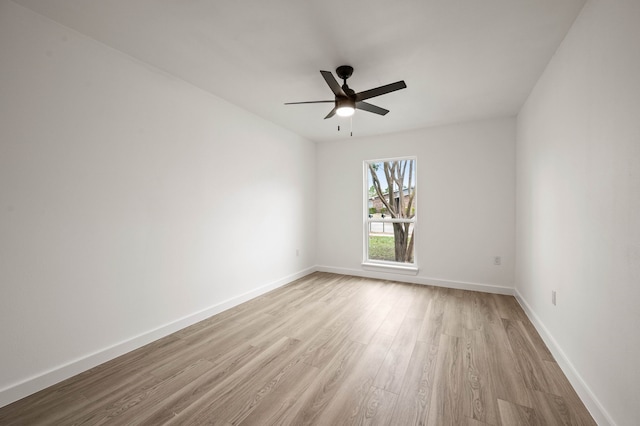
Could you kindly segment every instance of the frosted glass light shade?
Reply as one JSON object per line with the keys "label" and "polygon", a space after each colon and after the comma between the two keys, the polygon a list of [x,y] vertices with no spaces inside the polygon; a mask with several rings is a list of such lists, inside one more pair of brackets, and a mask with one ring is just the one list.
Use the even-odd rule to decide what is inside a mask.
{"label": "frosted glass light shade", "polygon": [[348,106],[341,106],[336,110],[336,114],[339,116],[344,117],[348,117],[353,115],[355,111],[354,107]]}

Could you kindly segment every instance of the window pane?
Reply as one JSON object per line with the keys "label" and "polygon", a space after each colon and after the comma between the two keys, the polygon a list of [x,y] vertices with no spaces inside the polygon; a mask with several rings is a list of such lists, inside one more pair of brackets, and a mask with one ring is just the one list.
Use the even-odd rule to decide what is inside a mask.
{"label": "window pane", "polygon": [[368,201],[368,213],[374,217],[389,218],[413,218],[415,214],[415,160],[411,159],[393,161],[371,162],[367,163]]}
{"label": "window pane", "polygon": [[[414,263],[414,224],[404,222],[408,221],[415,222],[416,214],[416,160],[411,158],[393,160],[365,162],[365,167],[367,190],[366,220],[367,224],[367,260],[406,263]],[[388,220],[403,220],[401,224]]]}
{"label": "window pane", "polygon": [[394,240],[393,236],[389,236],[373,235],[369,234],[369,260],[395,261]]}
{"label": "window pane", "polygon": [[[374,222],[369,224],[370,230],[368,237],[368,250],[369,260],[387,261],[405,263],[413,263],[414,254],[413,249],[413,224],[397,223],[386,223]],[[384,228],[384,232],[380,232]]]}

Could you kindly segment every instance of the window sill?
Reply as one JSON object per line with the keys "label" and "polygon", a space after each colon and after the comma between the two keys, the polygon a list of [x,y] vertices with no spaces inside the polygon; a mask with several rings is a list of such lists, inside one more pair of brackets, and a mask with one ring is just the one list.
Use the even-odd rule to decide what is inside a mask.
{"label": "window sill", "polygon": [[363,262],[362,266],[364,270],[382,272],[401,274],[408,275],[417,275],[419,270],[417,266],[409,266],[389,264],[367,262]]}

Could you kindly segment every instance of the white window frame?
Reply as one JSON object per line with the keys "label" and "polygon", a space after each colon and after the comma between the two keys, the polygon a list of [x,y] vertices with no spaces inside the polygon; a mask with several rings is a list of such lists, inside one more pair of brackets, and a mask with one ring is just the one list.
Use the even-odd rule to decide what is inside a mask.
{"label": "white window frame", "polygon": [[[411,275],[415,275],[419,272],[417,247],[414,242],[413,251],[413,263],[409,263],[369,259],[369,231],[371,223],[383,223],[383,225],[389,223],[412,223],[414,228],[414,239],[417,234],[418,226],[418,210],[417,206],[418,200],[418,161],[416,156],[403,156],[398,157],[368,160],[363,161],[363,259],[362,266],[364,270],[399,273]],[[414,203],[416,213],[412,219],[400,218],[394,218],[374,219],[369,217],[369,174],[368,165],[372,163],[379,163],[400,160],[410,160],[414,161],[415,196]]]}

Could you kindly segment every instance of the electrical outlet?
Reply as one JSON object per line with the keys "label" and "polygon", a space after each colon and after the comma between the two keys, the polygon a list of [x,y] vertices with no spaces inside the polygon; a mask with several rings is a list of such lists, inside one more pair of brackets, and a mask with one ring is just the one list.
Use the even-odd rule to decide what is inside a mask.
{"label": "electrical outlet", "polygon": [[552,290],[551,297],[551,301],[554,306],[556,306],[556,291],[554,290]]}
{"label": "electrical outlet", "polygon": [[495,256],[494,259],[494,265],[499,266],[501,265],[501,256]]}
{"label": "electrical outlet", "polygon": [[296,257],[299,257],[299,250],[300,249],[296,248]]}

